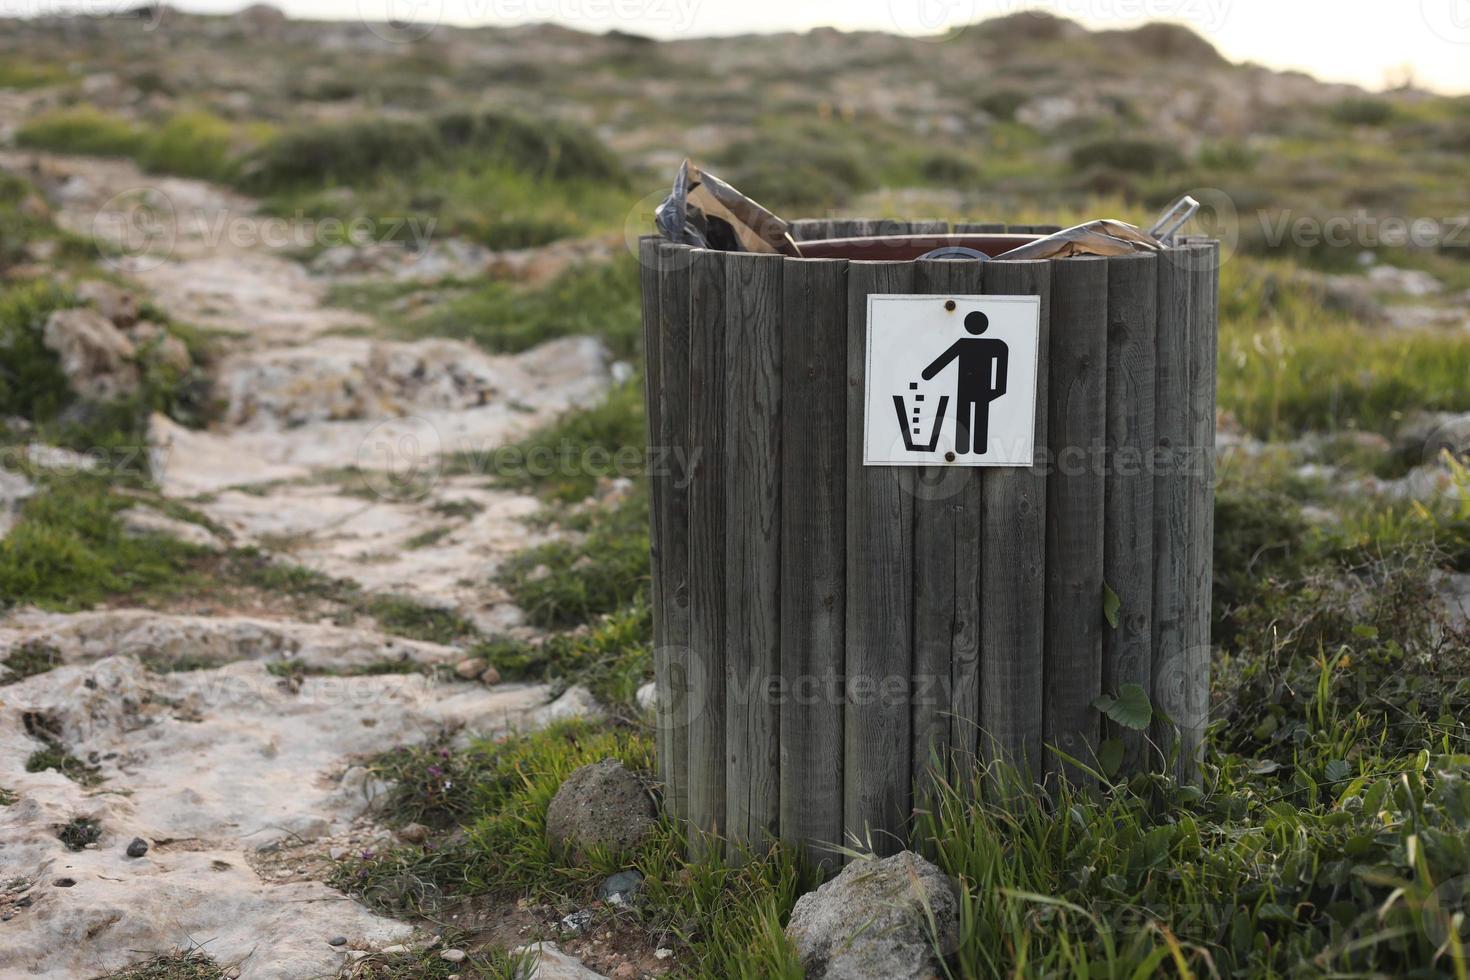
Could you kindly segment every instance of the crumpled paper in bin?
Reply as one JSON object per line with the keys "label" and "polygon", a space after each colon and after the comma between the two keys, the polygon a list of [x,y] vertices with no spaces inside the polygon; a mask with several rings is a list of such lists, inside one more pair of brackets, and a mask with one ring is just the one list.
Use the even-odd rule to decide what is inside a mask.
{"label": "crumpled paper in bin", "polygon": [[1131,224],[1111,219],[1100,219],[1065,229],[1007,252],[996,258],[1010,260],[1063,258],[1077,256],[1111,256],[1160,251],[1167,247],[1162,242]]}
{"label": "crumpled paper in bin", "polygon": [[797,256],[802,254],[789,233],[789,224],[721,179],[693,165],[686,159],[680,167],[671,192],[655,209],[655,224],[661,236],[671,242],[724,251],[775,253]]}

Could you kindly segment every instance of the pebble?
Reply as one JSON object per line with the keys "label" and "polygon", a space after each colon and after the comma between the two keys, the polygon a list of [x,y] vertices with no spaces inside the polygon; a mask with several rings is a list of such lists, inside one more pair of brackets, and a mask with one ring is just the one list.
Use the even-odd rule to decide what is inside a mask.
{"label": "pebble", "polygon": [[148,843],[143,839],[139,837],[135,837],[127,846],[126,851],[127,856],[131,858],[140,858],[144,856],[148,853],[149,847]]}
{"label": "pebble", "polygon": [[489,686],[493,686],[497,684],[501,681],[501,674],[495,667],[491,666],[482,673],[479,678],[482,684]]}
{"label": "pebble", "polygon": [[592,915],[591,911],[586,909],[573,912],[562,918],[559,923],[561,930],[576,935],[582,935],[591,925]]}
{"label": "pebble", "polygon": [[385,955],[399,955],[408,953],[410,950],[406,945],[400,944],[395,944],[381,948],[379,952]]}
{"label": "pebble", "polygon": [[329,858],[334,861],[339,861],[345,858],[348,853],[347,849],[340,847],[331,847],[328,853]]}
{"label": "pebble", "polygon": [[484,661],[476,658],[470,658],[460,661],[454,668],[456,675],[465,680],[473,680],[480,676],[485,668]]}
{"label": "pebble", "polygon": [[347,938],[344,936],[335,936],[328,940],[329,945],[334,946],[341,946],[347,944]]}
{"label": "pebble", "polygon": [[467,955],[464,951],[456,949],[445,949],[439,954],[441,959],[448,962],[455,963],[463,961]]}
{"label": "pebble", "polygon": [[666,948],[657,948],[654,953],[655,958],[661,960],[669,958],[673,955],[672,949]]}
{"label": "pebble", "polygon": [[418,823],[410,823],[396,831],[399,839],[408,843],[423,843],[428,839],[430,832],[426,826]]}
{"label": "pebble", "polygon": [[603,881],[599,888],[598,894],[600,899],[612,905],[621,905],[631,900],[641,886],[643,878],[639,871],[625,870],[612,875]]}

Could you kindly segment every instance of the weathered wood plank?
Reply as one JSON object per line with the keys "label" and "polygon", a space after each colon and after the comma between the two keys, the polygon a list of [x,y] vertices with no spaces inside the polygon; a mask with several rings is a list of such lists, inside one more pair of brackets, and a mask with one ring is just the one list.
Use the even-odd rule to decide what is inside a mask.
{"label": "weathered wood plank", "polygon": [[1190,382],[1188,360],[1193,341],[1191,278],[1187,251],[1178,250],[1163,254],[1157,269],[1157,317],[1155,374],[1154,581],[1152,637],[1152,700],[1157,713],[1151,733],[1165,760],[1174,759],[1176,773],[1180,773],[1175,725],[1188,714],[1185,698],[1189,670],[1186,649],[1187,584],[1186,575],[1189,547],[1189,487],[1186,477],[1191,436],[1188,395]]}
{"label": "weathered wood plank", "polygon": [[1215,417],[1218,346],[1218,244],[1210,243],[1191,248],[1197,259],[1191,273],[1191,298],[1192,342],[1189,352],[1189,414],[1191,457],[1189,472],[1189,549],[1186,570],[1188,593],[1185,624],[1189,675],[1186,679],[1185,713],[1180,717],[1182,780],[1198,781],[1199,763],[1208,717],[1208,697],[1211,660],[1211,601],[1212,589]]}
{"label": "weathered wood plank", "polygon": [[1002,759],[1038,779],[1042,770],[1046,588],[1045,559],[1047,532],[1048,358],[1051,305],[1051,264],[1045,260],[993,262],[986,264],[985,292],[1000,295],[1038,295],[1041,299],[1039,330],[1035,438],[1037,465],[1030,468],[1000,468],[986,472],[983,484],[983,518],[980,683],[980,756],[985,762]]}
{"label": "weathered wood plank", "polygon": [[660,454],[662,458],[663,499],[661,589],[663,663],[667,682],[659,688],[671,696],[658,700],[657,719],[664,732],[664,743],[672,761],[665,778],[665,807],[677,818],[687,813],[687,660],[689,637],[688,481],[682,471],[688,458],[688,405],[691,248],[663,242],[660,246],[659,302],[660,358],[658,398]]}
{"label": "weathered wood plank", "polygon": [[1007,227],[1004,223],[984,222],[961,222],[954,225],[953,231],[957,234],[1001,234],[1006,233]]}
{"label": "weathered wood plank", "polygon": [[1099,727],[1098,714],[1092,703],[1101,692],[1104,485],[1100,457],[1103,444],[1106,397],[1107,260],[1094,258],[1072,258],[1053,261],[1049,361],[1049,403],[1048,436],[1054,468],[1048,480],[1047,595],[1044,739],[1055,754],[1046,760],[1045,768],[1082,784],[1088,781],[1061,756],[1089,765],[1094,763]]}
{"label": "weathered wood plank", "polygon": [[726,666],[726,828],[737,850],[741,841],[759,849],[779,832],[779,707],[769,692],[780,671],[780,503],[783,256],[743,254],[726,254],[726,517]]}
{"label": "weathered wood plank", "polygon": [[[657,474],[661,464],[659,457],[660,331],[659,305],[661,256],[659,236],[643,236],[639,242],[640,281],[645,383],[645,420],[650,474],[650,598],[653,622],[653,655],[656,683],[660,700],[669,696],[667,667],[664,643],[665,616],[662,606],[662,532],[665,481]],[[659,714],[655,726],[655,744],[660,781],[667,791],[670,769],[677,764],[668,751],[666,728]]]}
{"label": "weathered wood plank", "polygon": [[[1104,580],[1121,602],[1116,626],[1104,625],[1103,692],[1115,695],[1127,684],[1138,684],[1146,694],[1151,689],[1153,575],[1153,473],[1150,461],[1154,446],[1155,358],[1157,335],[1157,259],[1152,254],[1108,258],[1104,555]],[[1147,734],[1103,720],[1103,737],[1120,739],[1124,752],[1121,772],[1137,772],[1146,765]]]}
{"label": "weathered wood plank", "polygon": [[821,844],[842,845],[842,689],[845,657],[847,386],[847,262],[843,260],[787,260],[783,270],[781,545],[780,830],[782,838],[803,848],[811,862],[835,871],[842,864],[838,852]]}
{"label": "weathered wood plank", "polygon": [[[983,471],[979,468],[930,466],[918,469],[915,482],[912,710],[913,768],[916,788],[921,800],[935,776],[946,778],[954,761],[966,766],[973,762],[978,739],[980,686],[979,654],[981,530]],[[940,260],[915,263],[915,292],[928,294],[977,295],[983,291],[985,262]],[[962,301],[947,315],[953,318],[956,337],[964,336],[963,319],[972,309]]]}
{"label": "weathered wood plank", "polygon": [[[909,684],[911,652],[914,469],[906,467],[863,467],[863,425],[848,426],[846,532],[847,536],[846,683],[848,701],[844,719],[844,829],[850,840],[871,844],[880,855],[900,851],[911,804],[907,775],[911,773]],[[848,277],[848,419],[863,419],[868,294],[876,293],[909,293],[915,282],[912,262],[851,262]]]}
{"label": "weathered wood plank", "polygon": [[724,298],[726,274],[722,253],[698,250],[691,265],[691,306],[689,383],[689,443],[693,477],[689,489],[689,581],[690,615],[688,726],[688,816],[692,828],[691,843],[697,853],[704,853],[704,835],[722,833],[725,826],[726,526],[725,339],[727,328]]}
{"label": "weathered wood plank", "polygon": [[795,241],[799,242],[825,239],[833,237],[830,233],[831,220],[823,218],[810,218],[808,219],[800,219],[790,222],[790,233]]}

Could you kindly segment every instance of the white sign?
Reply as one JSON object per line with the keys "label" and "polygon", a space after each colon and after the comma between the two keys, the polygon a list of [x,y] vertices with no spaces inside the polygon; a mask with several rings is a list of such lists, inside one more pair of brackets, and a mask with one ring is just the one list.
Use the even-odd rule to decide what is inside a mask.
{"label": "white sign", "polygon": [[1040,300],[1037,296],[961,296],[876,294],[868,296],[864,465],[1033,466]]}

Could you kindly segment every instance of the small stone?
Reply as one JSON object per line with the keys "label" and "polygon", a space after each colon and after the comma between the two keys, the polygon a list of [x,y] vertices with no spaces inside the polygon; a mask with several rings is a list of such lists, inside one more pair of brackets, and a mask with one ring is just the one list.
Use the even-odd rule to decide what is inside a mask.
{"label": "small stone", "polygon": [[599,888],[598,895],[601,900],[613,905],[621,905],[631,900],[641,886],[644,878],[638,871],[626,870],[611,875],[603,881]]}
{"label": "small stone", "polygon": [[486,686],[493,686],[497,684],[501,681],[501,674],[495,667],[491,666],[482,672],[479,677],[480,682]]}
{"label": "small stone", "polygon": [[648,682],[638,688],[635,694],[635,701],[639,709],[645,712],[653,711],[657,704],[657,690],[655,682]]}
{"label": "small stone", "polygon": [[330,860],[335,861],[343,860],[349,853],[346,848],[338,847],[333,847],[329,849],[328,855]]}
{"label": "small stone", "polygon": [[406,843],[421,844],[428,840],[430,832],[427,827],[418,823],[409,823],[397,831],[398,838]]}
{"label": "small stone", "polygon": [[662,960],[670,958],[673,954],[672,949],[659,947],[655,950],[654,955],[656,959]]}
{"label": "small stone", "polygon": [[99,846],[97,842],[90,842],[83,845],[83,850],[98,850]]}
{"label": "small stone", "polygon": [[589,929],[592,921],[592,911],[584,909],[572,912],[559,921],[559,926],[562,931],[574,935],[581,935]]}
{"label": "small stone", "polygon": [[465,680],[473,680],[479,677],[485,669],[484,661],[476,658],[468,658],[457,663],[454,669],[456,675]]}
{"label": "small stone", "polygon": [[463,950],[453,949],[444,949],[439,955],[441,960],[452,963],[457,963],[463,961],[467,955]]}
{"label": "small stone", "polygon": [[657,813],[653,802],[639,777],[628,771],[617,759],[607,759],[578,769],[568,776],[553,798],[547,810],[546,829],[551,845],[571,853],[574,860],[581,861],[589,848],[604,848],[614,852],[630,852],[650,837],[657,829]]}
{"label": "small stone", "polygon": [[136,837],[127,845],[126,852],[127,856],[131,858],[140,858],[146,855],[149,849],[149,845],[145,840],[140,837]]}
{"label": "small stone", "polygon": [[334,936],[328,940],[329,945],[336,947],[345,945],[348,939],[344,936]]}
{"label": "small stone", "polygon": [[411,951],[406,945],[400,944],[394,944],[380,949],[379,952],[385,955],[399,955],[406,954]]}
{"label": "small stone", "polygon": [[615,968],[611,976],[615,980],[633,980],[637,975],[637,969],[632,963],[624,962]]}

